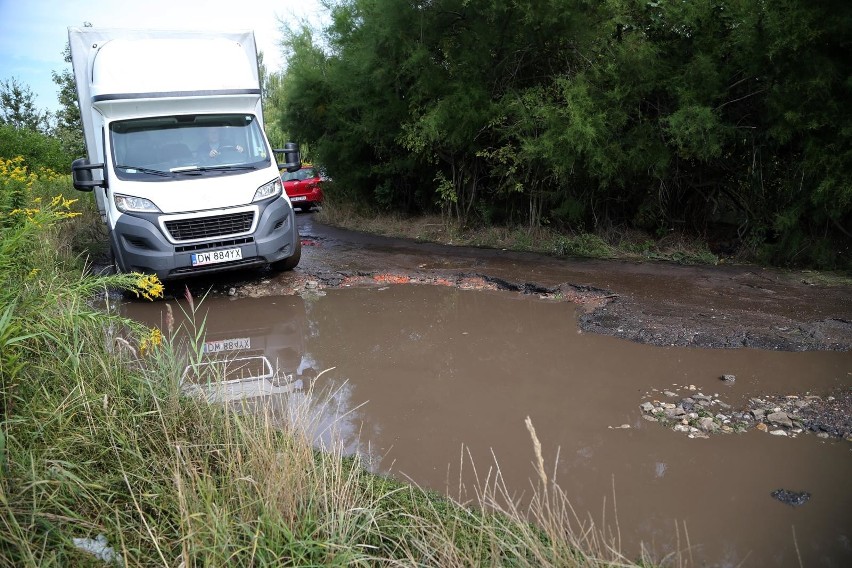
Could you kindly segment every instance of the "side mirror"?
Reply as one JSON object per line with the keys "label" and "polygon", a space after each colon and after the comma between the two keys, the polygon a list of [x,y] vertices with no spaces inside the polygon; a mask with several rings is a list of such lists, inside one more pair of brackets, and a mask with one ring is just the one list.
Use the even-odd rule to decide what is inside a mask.
{"label": "side mirror", "polygon": [[101,180],[93,180],[92,170],[98,169],[103,170],[104,163],[93,164],[89,164],[88,159],[84,158],[78,158],[72,162],[72,180],[75,189],[88,192],[93,190],[96,187],[105,187],[105,181]]}
{"label": "side mirror", "polygon": [[274,149],[273,152],[284,155],[284,163],[278,163],[279,170],[284,169],[288,172],[293,172],[298,171],[301,167],[301,159],[298,144],[291,142],[286,142],[283,149]]}

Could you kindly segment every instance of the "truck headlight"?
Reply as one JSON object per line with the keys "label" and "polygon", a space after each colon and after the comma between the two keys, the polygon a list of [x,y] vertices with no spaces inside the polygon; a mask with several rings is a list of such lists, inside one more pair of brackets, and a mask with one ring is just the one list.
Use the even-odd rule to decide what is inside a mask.
{"label": "truck headlight", "polygon": [[258,188],[252,201],[254,202],[276,196],[281,194],[283,189],[281,179],[277,178],[269,182]]}
{"label": "truck headlight", "polygon": [[136,212],[161,212],[159,208],[151,201],[144,198],[114,194],[114,201],[117,209],[122,212],[127,212],[131,211]]}

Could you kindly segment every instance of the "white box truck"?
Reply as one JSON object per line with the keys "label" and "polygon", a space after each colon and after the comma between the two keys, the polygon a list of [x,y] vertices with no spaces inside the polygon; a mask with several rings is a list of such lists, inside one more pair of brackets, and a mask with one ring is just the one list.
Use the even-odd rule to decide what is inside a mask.
{"label": "white box truck", "polygon": [[[284,150],[272,150],[264,133],[257,56],[253,31],[213,32],[130,30],[85,27],[69,29],[69,40],[88,157],[73,161],[72,173],[75,189],[94,192],[98,208],[108,228],[110,245],[118,271],[153,273],[164,281],[213,272],[268,265],[277,270],[290,270],[300,262],[301,246],[293,208],[282,187],[279,169],[298,170],[300,161],[297,145],[288,142]],[[283,152],[285,164],[278,165],[275,152]]]}

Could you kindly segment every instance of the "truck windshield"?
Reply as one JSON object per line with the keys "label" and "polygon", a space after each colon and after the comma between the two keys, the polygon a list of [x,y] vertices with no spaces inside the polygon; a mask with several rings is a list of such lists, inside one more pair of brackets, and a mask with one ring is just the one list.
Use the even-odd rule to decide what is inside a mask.
{"label": "truck windshield", "polygon": [[154,181],[162,181],[178,175],[202,175],[206,172],[225,173],[268,167],[271,163],[271,155],[256,119],[251,115],[186,115],[157,117],[113,122],[110,126],[110,138],[111,152],[116,174],[120,179]]}

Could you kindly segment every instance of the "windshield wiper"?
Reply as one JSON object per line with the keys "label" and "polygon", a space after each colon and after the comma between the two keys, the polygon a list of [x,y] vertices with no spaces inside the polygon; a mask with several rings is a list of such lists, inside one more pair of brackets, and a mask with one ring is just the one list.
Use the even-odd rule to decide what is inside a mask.
{"label": "windshield wiper", "polygon": [[258,169],[254,166],[248,165],[223,165],[219,166],[202,166],[198,167],[198,171],[216,171],[239,170],[253,170]]}
{"label": "windshield wiper", "polygon": [[168,170],[174,174],[191,175],[201,175],[201,167],[194,165],[189,166],[183,166],[172,168]]}
{"label": "windshield wiper", "polygon": [[[118,165],[115,167],[127,170],[127,173],[132,173],[136,172],[167,177],[173,177],[173,174],[170,172],[137,166],[123,165]],[[133,170],[134,172],[129,171]]]}

